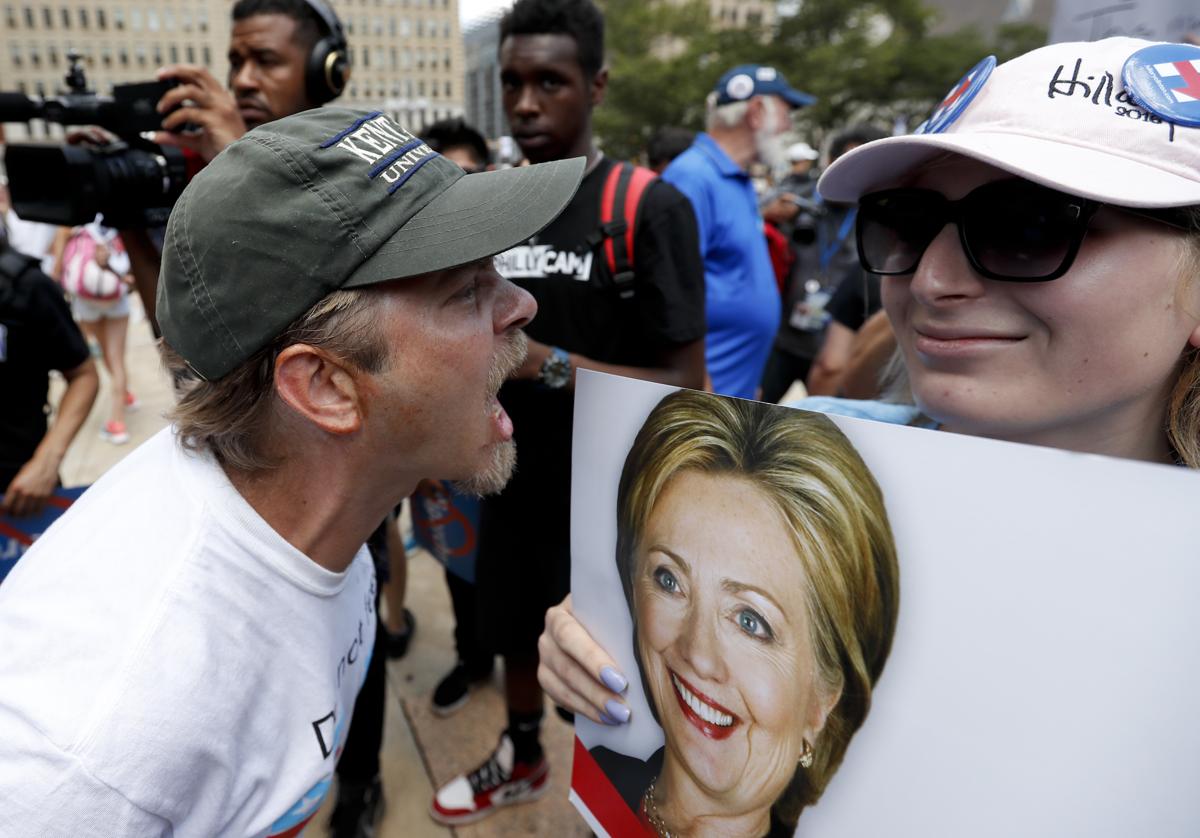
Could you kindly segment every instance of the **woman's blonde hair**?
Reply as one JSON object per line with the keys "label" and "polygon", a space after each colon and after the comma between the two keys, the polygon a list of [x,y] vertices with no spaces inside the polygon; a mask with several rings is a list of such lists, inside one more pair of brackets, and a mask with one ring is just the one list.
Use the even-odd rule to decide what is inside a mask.
{"label": "woman's blonde hair", "polygon": [[[1174,384],[1168,400],[1167,431],[1169,441],[1180,463],[1193,468],[1200,468],[1200,348],[1190,346],[1184,353],[1180,363],[1180,372]],[[1200,205],[1188,208],[1188,218],[1190,226],[1183,262],[1184,283],[1200,284]]]}
{"label": "woman's blonde hair", "polygon": [[200,378],[180,355],[162,340],[159,345],[164,365],[172,378],[177,402],[167,417],[174,425],[185,448],[210,451],[222,464],[249,474],[274,468],[279,462],[271,447],[275,408],[274,363],[280,352],[290,345],[301,343],[322,349],[368,373],[379,372],[385,364],[387,348],[376,326],[377,288],[333,291],[290,325],[280,336],[220,379],[209,381]]}
{"label": "woman's blonde hair", "polygon": [[749,481],[775,504],[789,527],[808,586],[805,593],[814,657],[827,694],[841,693],[813,745],[815,762],[807,769],[799,767],[773,808],[777,820],[794,827],[802,808],[817,801],[841,761],[850,739],[868,714],[872,692],[891,648],[899,601],[899,574],[894,542],[881,491],[851,442],[823,415],[684,390],[665,397],[649,414],[626,458],[618,490],[616,562],[634,623],[634,650],[637,655],[637,619],[633,603],[633,578],[642,532],[660,494],[675,475],[688,470]]}

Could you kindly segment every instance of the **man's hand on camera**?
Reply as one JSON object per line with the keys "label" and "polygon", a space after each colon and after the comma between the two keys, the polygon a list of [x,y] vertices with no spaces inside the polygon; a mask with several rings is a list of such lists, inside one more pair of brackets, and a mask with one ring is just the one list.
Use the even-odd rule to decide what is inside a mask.
{"label": "man's hand on camera", "polygon": [[[162,67],[157,74],[158,79],[176,79],[179,83],[160,99],[156,110],[165,115],[162,124],[163,129],[155,133],[154,141],[162,145],[170,145],[190,149],[209,161],[228,145],[246,133],[247,129],[232,95],[206,68],[197,65],[179,64]],[[198,130],[185,133],[171,133],[189,123]]]}

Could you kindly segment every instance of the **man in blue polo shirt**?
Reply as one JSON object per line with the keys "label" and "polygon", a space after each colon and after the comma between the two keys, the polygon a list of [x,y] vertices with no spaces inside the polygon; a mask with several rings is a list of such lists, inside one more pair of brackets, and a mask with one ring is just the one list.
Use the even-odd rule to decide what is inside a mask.
{"label": "man in blue polo shirt", "polygon": [[707,323],[706,352],[707,367],[714,392],[753,399],[779,324],[781,306],[755,193],[747,170],[756,161],[778,170],[787,164],[781,137],[790,127],[790,110],[813,103],[815,98],[793,89],[774,68],[756,65],[739,65],[723,75],[708,98],[707,131],[698,135],[691,147],[672,162],[661,176],[690,198],[698,221],[701,247],[705,262]]}

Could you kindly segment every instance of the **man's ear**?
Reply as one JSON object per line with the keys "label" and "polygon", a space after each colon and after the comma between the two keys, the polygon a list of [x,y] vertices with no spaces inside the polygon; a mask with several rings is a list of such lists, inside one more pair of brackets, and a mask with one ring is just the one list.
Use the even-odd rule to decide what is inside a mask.
{"label": "man's ear", "polygon": [[599,106],[603,102],[607,86],[608,78],[608,71],[607,67],[602,67],[593,77],[591,81],[591,104],[593,108]]}
{"label": "man's ear", "polygon": [[321,350],[306,344],[292,344],[282,351],[276,359],[274,369],[275,389],[281,400],[299,415],[327,433],[338,435],[348,435],[360,431],[363,422],[362,393],[358,378],[361,374]]}

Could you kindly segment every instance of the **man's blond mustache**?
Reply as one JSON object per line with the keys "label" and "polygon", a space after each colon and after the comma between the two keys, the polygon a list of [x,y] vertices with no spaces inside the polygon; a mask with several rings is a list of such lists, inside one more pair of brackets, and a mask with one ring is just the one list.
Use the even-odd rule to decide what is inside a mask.
{"label": "man's blond mustache", "polygon": [[501,347],[489,373],[488,387],[490,393],[495,394],[512,373],[519,369],[528,354],[528,339],[523,330],[515,330]]}

